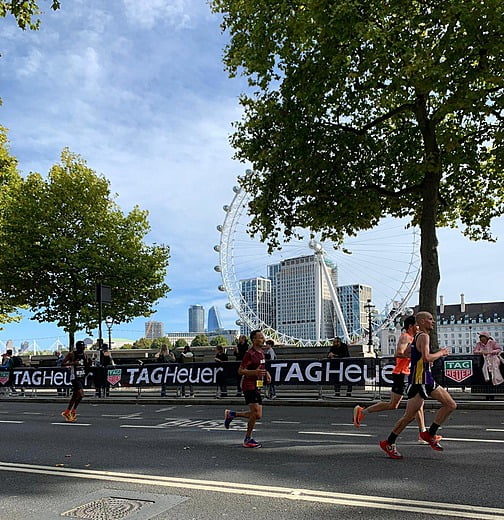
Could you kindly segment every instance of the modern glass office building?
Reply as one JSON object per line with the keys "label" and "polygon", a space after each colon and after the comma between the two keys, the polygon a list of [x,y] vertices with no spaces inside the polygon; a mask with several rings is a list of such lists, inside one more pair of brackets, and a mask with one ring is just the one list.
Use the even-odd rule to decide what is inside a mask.
{"label": "modern glass office building", "polygon": [[204,333],[205,331],[205,311],[203,305],[191,305],[188,312],[189,324],[189,332]]}

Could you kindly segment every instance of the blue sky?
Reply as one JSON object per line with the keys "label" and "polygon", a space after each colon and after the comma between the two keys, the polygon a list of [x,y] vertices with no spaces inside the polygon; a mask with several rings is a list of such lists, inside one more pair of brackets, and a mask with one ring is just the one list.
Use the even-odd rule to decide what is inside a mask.
{"label": "blue sky", "polygon": [[[232,121],[240,119],[239,94],[246,88],[244,79],[228,79],[221,60],[225,37],[220,30],[218,17],[212,14],[206,2],[197,0],[63,0],[61,9],[55,13],[48,9],[49,2],[40,1],[45,11],[39,32],[20,31],[11,19],[1,19],[0,68],[0,124],[8,128],[12,154],[17,156],[22,173],[34,171],[44,174],[57,162],[64,146],[83,156],[91,168],[107,177],[122,209],[127,212],[136,204],[148,210],[152,230],[148,241],[168,244],[172,249],[167,281],[172,290],[156,307],[156,314],[151,318],[164,322],[166,331],[186,331],[188,326],[188,308],[191,304],[218,305],[225,327],[234,328],[235,314],[224,308],[227,297],[216,289],[221,282],[214,268],[219,259],[212,247],[220,241],[216,226],[222,223],[225,215],[222,206],[231,202],[236,178],[248,167],[232,160],[233,151],[228,142]],[[442,278],[439,290],[447,303],[456,303],[464,292],[466,302],[503,300],[504,280],[502,273],[503,244],[471,243],[456,230],[441,230],[439,248]],[[58,337],[65,342],[65,333],[50,324],[40,324],[26,319],[20,324],[6,325],[0,333],[0,340],[36,340],[41,347],[48,348]],[[145,317],[114,327],[114,337],[136,338],[143,336]],[[503,236],[504,218],[494,224],[495,235]]]}

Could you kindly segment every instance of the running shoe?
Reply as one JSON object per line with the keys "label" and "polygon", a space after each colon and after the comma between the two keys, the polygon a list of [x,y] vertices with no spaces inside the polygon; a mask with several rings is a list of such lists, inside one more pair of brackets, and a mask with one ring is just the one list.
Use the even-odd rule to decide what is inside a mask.
{"label": "running shoe", "polygon": [[67,420],[70,422],[75,422],[76,420],[77,415],[75,410],[73,410],[70,412],[70,416]]}
{"label": "running shoe", "polygon": [[364,417],[364,412],[363,414],[364,407],[357,405],[354,407],[353,414],[353,423],[356,428],[359,428]]}
{"label": "running shoe", "polygon": [[383,440],[379,442],[379,444],[382,450],[386,452],[389,457],[393,459],[402,459],[403,457],[397,450],[396,445],[394,444],[390,444],[387,440]]}
{"label": "running shoe", "polygon": [[226,429],[229,429],[230,424],[232,420],[236,417],[236,412],[231,410],[226,409],[225,412],[225,418],[224,425]]}
{"label": "running shoe", "polygon": [[72,412],[70,410],[66,410],[62,412],[61,415],[62,416],[66,419],[66,421],[70,422],[70,419],[72,415]]}
{"label": "running shoe", "polygon": [[428,431],[423,431],[425,432],[420,432],[420,438],[428,443],[431,447],[433,449],[436,451],[443,451],[443,447],[439,444],[436,434],[435,436],[431,435]]}
{"label": "running shoe", "polygon": [[247,437],[244,439],[243,446],[246,448],[258,448],[262,447],[262,444],[256,441],[253,438]]}
{"label": "running shoe", "polygon": [[[426,445],[429,445],[429,442],[423,439],[419,433],[418,442],[418,443]],[[436,442],[440,442],[442,440],[442,436],[441,435],[437,435],[435,436]]]}

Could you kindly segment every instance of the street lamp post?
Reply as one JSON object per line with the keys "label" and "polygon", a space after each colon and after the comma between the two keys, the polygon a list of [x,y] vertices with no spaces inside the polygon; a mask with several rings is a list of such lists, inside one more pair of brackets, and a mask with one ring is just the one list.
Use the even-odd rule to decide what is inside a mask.
{"label": "street lamp post", "polygon": [[372,338],[372,316],[373,310],[376,306],[371,303],[371,299],[367,299],[367,303],[364,305],[364,309],[367,311],[368,315],[368,353],[372,352],[373,343]]}
{"label": "street lamp post", "polygon": [[111,333],[112,327],[114,323],[114,319],[112,317],[108,316],[107,316],[105,320],[106,325],[108,330],[108,346],[111,351],[112,346],[111,345]]}

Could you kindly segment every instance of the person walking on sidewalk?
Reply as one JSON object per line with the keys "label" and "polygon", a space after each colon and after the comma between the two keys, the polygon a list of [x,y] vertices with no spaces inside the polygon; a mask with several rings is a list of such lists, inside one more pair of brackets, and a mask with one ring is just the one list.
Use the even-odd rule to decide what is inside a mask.
{"label": "person walking on sidewalk", "polygon": [[[392,372],[392,379],[391,396],[388,402],[381,401],[368,407],[363,407],[359,405],[355,406],[353,414],[353,422],[355,427],[359,428],[366,415],[373,413],[389,410],[394,410],[398,408],[403,398],[406,385],[406,378],[410,373],[410,351],[409,347],[417,331],[416,318],[412,315],[407,317],[404,321],[403,331],[400,336],[397,345],[395,356],[395,366]],[[419,434],[418,443],[427,444],[420,436],[421,432],[426,431],[425,425],[423,405],[416,415],[416,419],[419,427]],[[438,441],[442,439],[439,435]]]}
{"label": "person walking on sidewalk", "polygon": [[431,370],[431,364],[439,358],[449,355],[449,349],[443,348],[433,354],[430,350],[430,334],[434,327],[434,318],[429,312],[421,311],[416,316],[416,320],[419,330],[410,345],[411,357],[411,365],[407,391],[408,400],[405,412],[402,418],[396,423],[387,439],[380,441],[379,446],[386,452],[388,456],[394,459],[403,459],[402,455],[397,450],[396,441],[401,432],[413,421],[417,413],[422,407],[425,399],[431,397],[440,402],[442,406],[437,412],[433,422],[428,431],[420,433],[421,438],[427,442],[435,451],[443,451],[443,447],[438,443],[437,430],[458,406],[446,389],[438,385],[434,380]]}
{"label": "person walking on sidewalk", "polygon": [[75,422],[77,414],[77,409],[84,396],[84,388],[85,376],[91,365],[91,360],[85,353],[85,343],[82,341],[77,341],[74,351],[70,351],[66,356],[62,364],[65,367],[69,367],[71,373],[70,378],[73,391],[68,406],[61,414],[69,422]]}
{"label": "person walking on sidewalk", "polygon": [[242,411],[238,412],[226,409],[224,424],[225,428],[229,429],[230,424],[235,417],[244,417],[248,419],[247,430],[245,438],[242,445],[247,448],[259,448],[263,445],[252,438],[253,430],[257,420],[260,420],[262,416],[262,397],[261,392],[265,378],[267,384],[271,383],[271,379],[270,375],[265,368],[265,360],[263,350],[265,339],[264,334],[259,330],[253,330],[250,335],[252,342],[252,346],[245,354],[239,368],[239,373],[242,377],[241,389],[243,390],[245,401],[249,408],[247,412]]}

